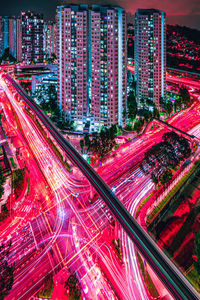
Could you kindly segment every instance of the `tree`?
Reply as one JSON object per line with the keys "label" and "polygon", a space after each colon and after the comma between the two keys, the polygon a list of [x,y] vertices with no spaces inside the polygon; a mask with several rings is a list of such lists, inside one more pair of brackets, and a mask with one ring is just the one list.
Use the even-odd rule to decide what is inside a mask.
{"label": "tree", "polygon": [[153,107],[154,105],[154,103],[151,99],[147,98],[146,101],[146,105],[149,106]]}
{"label": "tree", "polygon": [[54,63],[55,59],[56,61],[56,57],[55,53],[52,53],[51,57],[48,57],[46,60],[46,62],[50,64]]}
{"label": "tree", "polygon": [[90,150],[94,153],[98,154],[101,157],[105,156],[107,154],[111,151],[115,144],[115,136],[117,133],[117,127],[116,125],[112,125],[110,128],[104,127],[101,130],[99,134],[97,133],[93,133],[93,138],[90,145]]}
{"label": "tree", "polygon": [[173,110],[173,105],[171,101],[167,101],[167,102],[165,106],[165,110],[168,116],[170,116]]}
{"label": "tree", "polygon": [[146,99],[145,98],[141,98],[140,101],[141,106],[144,108],[145,107]]}
{"label": "tree", "polygon": [[154,106],[153,113],[153,117],[159,119],[160,119],[160,115],[158,109],[157,110],[156,106]]}
{"label": "tree", "polygon": [[56,115],[59,119],[60,115],[60,111],[57,104],[57,93],[56,88],[54,84],[51,84],[47,86],[45,85],[41,85],[40,88],[38,88],[32,96],[33,97],[35,97],[37,101],[43,110],[52,114],[52,115]]}
{"label": "tree", "polygon": [[17,198],[20,194],[22,190],[24,185],[25,169],[17,169],[12,172],[12,182],[13,188],[16,196]]}
{"label": "tree", "polygon": [[185,88],[184,86],[180,88],[179,91],[179,96],[181,100],[181,102],[185,107],[186,105],[186,107],[190,105],[190,96],[189,92],[186,87]]}
{"label": "tree", "polygon": [[136,94],[136,84],[137,84],[135,80],[133,80],[132,83],[132,90],[134,93],[135,96]]}
{"label": "tree", "polygon": [[1,198],[4,192],[4,188],[3,185],[5,181],[5,177],[4,177],[2,172],[2,168],[0,165],[0,198]]}
{"label": "tree", "polygon": [[65,287],[67,291],[69,294],[70,299],[73,300],[77,300],[81,299],[81,286],[79,281],[78,278],[77,278],[75,273],[74,273],[70,275],[65,283]]}
{"label": "tree", "polygon": [[158,100],[160,100],[160,104],[161,108],[165,109],[165,103],[166,105],[165,100],[163,97],[159,97],[161,98]]}
{"label": "tree", "polygon": [[73,122],[67,119],[65,122],[63,119],[59,119],[56,124],[59,129],[64,130],[73,131],[74,129]]}
{"label": "tree", "polygon": [[2,197],[4,193],[4,189],[3,185],[0,185],[0,200],[1,198]]}
{"label": "tree", "polygon": [[85,147],[86,145],[87,148],[87,152],[90,148],[91,142],[89,136],[89,135],[87,132],[84,136]]}
{"label": "tree", "polygon": [[138,121],[137,119],[135,123],[134,124],[134,128],[133,126],[134,131],[136,131],[138,133],[141,131],[144,124],[144,119],[140,118]]}
{"label": "tree", "polygon": [[2,300],[9,292],[12,288],[13,284],[13,279],[14,265],[12,264],[9,265],[8,261],[10,252],[11,245],[11,241],[10,243],[0,245],[0,299]]}
{"label": "tree", "polygon": [[151,111],[150,111],[146,109],[144,111],[144,119],[146,123],[146,124],[152,119],[152,115]]}
{"label": "tree", "polygon": [[160,178],[161,183],[163,186],[166,182],[167,183],[172,180],[173,175],[171,170],[169,169],[168,168],[165,172],[165,173],[162,174]]}
{"label": "tree", "polygon": [[194,255],[196,256],[196,260],[194,262],[194,266],[199,276],[200,276],[200,229],[196,235],[194,245]]}
{"label": "tree", "polygon": [[65,122],[64,126],[66,130],[71,131],[75,130],[74,129],[74,125],[73,121],[67,119]]}
{"label": "tree", "polygon": [[123,115],[122,113],[123,117],[123,122],[125,123],[127,115],[127,111],[125,107],[123,110]]}
{"label": "tree", "polygon": [[16,58],[13,56],[12,55],[10,52],[10,49],[8,48],[7,47],[4,51],[4,52],[1,58],[1,62],[3,59],[3,61],[7,61],[11,62],[16,63]]}
{"label": "tree", "polygon": [[84,141],[82,138],[80,141],[80,145],[82,153],[83,153]]}
{"label": "tree", "polygon": [[182,106],[182,102],[180,97],[177,97],[174,103],[174,111],[177,112],[177,110],[180,110]]}
{"label": "tree", "polygon": [[136,98],[133,90],[131,90],[127,98],[127,106],[128,118],[132,120],[135,118],[138,110],[137,105]]}
{"label": "tree", "polygon": [[190,144],[188,140],[184,137],[183,136],[179,136],[176,132],[172,131],[170,132],[168,132],[163,135],[163,140],[166,142],[168,142],[168,148],[169,150],[169,145],[173,147],[176,154],[176,157],[179,162],[184,160],[188,158],[191,154]]}
{"label": "tree", "polygon": [[152,179],[154,183],[161,181],[163,185],[165,183],[172,178],[172,174],[170,170],[173,169],[179,165],[181,161],[183,161],[190,156],[191,152],[189,141],[184,137],[179,135],[172,131],[164,134],[162,142],[158,143],[148,150],[145,154],[144,159],[140,166],[142,171],[146,174],[150,174]]}

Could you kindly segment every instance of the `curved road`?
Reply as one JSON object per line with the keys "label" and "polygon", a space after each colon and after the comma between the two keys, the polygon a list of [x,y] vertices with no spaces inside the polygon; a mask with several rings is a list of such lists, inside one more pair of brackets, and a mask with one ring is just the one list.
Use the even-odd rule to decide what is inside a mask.
{"label": "curved road", "polygon": [[64,138],[58,131],[42,111],[38,107],[31,98],[29,98],[13,79],[8,75],[4,76],[12,85],[35,114],[42,122],[46,127],[51,135],[65,152],[69,158],[82,172],[88,179],[110,209],[114,215],[136,246],[146,260],[148,262],[171,293],[176,299],[199,299],[199,295],[183,275],[157,246],[155,242],[151,239],[141,227],[133,218],[106,184],[94,170],[70,144]]}

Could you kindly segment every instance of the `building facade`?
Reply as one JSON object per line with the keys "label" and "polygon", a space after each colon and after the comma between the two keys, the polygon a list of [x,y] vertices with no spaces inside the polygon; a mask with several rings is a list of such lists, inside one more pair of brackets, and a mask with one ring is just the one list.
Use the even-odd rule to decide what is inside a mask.
{"label": "building facade", "polygon": [[7,17],[1,17],[0,20],[0,43],[1,51],[0,49],[1,55],[3,54],[5,49],[9,48],[9,18]]}
{"label": "building facade", "polygon": [[4,24],[3,19],[0,15],[0,55],[1,57],[4,51]]}
{"label": "building facade", "polygon": [[17,61],[21,61],[21,51],[22,45],[21,40],[22,42],[21,29],[21,19],[10,18],[9,21],[9,48],[11,55],[17,59]]}
{"label": "building facade", "polygon": [[6,17],[1,17],[0,20],[0,48],[1,56],[5,50],[5,49],[9,48],[9,53],[19,61],[21,60],[21,20],[13,17],[12,18]]}
{"label": "building facade", "polygon": [[64,116],[77,124],[77,130],[83,130],[84,126],[89,123],[91,132],[99,130],[101,126],[110,126],[113,124],[123,125],[123,111],[126,107],[126,15],[124,10],[118,7],[101,6],[93,5],[91,8],[86,5],[66,5],[57,7],[57,14],[56,18],[57,26],[57,48],[58,70],[58,102]]}
{"label": "building facade", "polygon": [[141,99],[150,99],[154,103],[158,110],[160,110],[160,102],[161,96],[164,100],[166,97],[166,47],[165,12],[159,10],[153,9],[137,9],[135,16],[135,73],[136,89],[136,93],[137,101],[140,108],[141,106]]}
{"label": "building facade", "polygon": [[56,24],[52,22],[48,22],[44,24],[44,52],[45,58],[51,58],[53,53],[54,55],[56,52]]}
{"label": "building facade", "polygon": [[38,63],[42,63],[44,59],[43,46],[43,35],[44,25],[43,16],[39,14],[36,14],[32,12],[28,11],[29,12],[22,12],[21,15],[21,21],[22,43],[22,61],[25,63],[29,64],[33,62]]}
{"label": "building facade", "polygon": [[16,55],[17,61],[21,61],[22,57],[22,32],[21,23],[21,19],[22,18],[16,20],[17,25],[16,23],[16,26],[17,27],[16,42],[17,46],[16,44],[16,49],[17,57]]}

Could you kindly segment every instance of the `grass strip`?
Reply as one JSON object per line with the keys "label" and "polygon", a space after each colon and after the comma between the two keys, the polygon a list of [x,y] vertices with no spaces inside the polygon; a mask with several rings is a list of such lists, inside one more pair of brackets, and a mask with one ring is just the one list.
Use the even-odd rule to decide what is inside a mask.
{"label": "grass strip", "polygon": [[136,212],[135,218],[136,216],[136,219],[140,211],[144,204],[146,204],[150,198],[154,195],[154,192],[153,192],[147,196],[140,204]]}
{"label": "grass strip", "polygon": [[139,253],[137,251],[137,255],[140,267],[142,274],[143,277],[147,288],[151,296],[151,297],[155,298],[159,297],[159,294],[148,272],[148,271],[145,270],[144,264],[142,259]]}
{"label": "grass strip", "polygon": [[191,169],[183,176],[177,184],[169,193],[158,205],[150,214],[147,218],[147,222],[146,223],[148,227],[151,223],[157,216],[164,207],[171,199],[182,186],[187,180],[194,170],[199,166],[200,162],[200,160],[196,162],[195,163]]}
{"label": "grass strip", "polygon": [[200,293],[200,287],[199,283],[200,281],[200,277],[197,272],[195,268],[193,267],[189,273],[188,272],[187,277],[190,282],[199,293]]}
{"label": "grass strip", "polygon": [[50,277],[50,278],[45,279],[44,288],[40,290],[38,297],[39,295],[39,298],[44,299],[51,299],[53,291],[54,285],[53,278]]}
{"label": "grass strip", "polygon": [[28,197],[30,190],[30,180],[28,176],[27,177],[27,185],[28,183],[27,195]]}
{"label": "grass strip", "polygon": [[10,157],[10,160],[13,168],[16,169],[17,165],[14,161],[13,157]]}

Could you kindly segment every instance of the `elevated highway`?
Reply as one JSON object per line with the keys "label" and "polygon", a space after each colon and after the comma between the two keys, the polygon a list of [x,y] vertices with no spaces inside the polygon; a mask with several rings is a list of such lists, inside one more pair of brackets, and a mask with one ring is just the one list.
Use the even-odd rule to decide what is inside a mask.
{"label": "elevated highway", "polygon": [[95,171],[82,157],[73,147],[58,131],[48,118],[18,84],[8,75],[3,76],[15,89],[21,98],[48,130],[50,134],[63,150],[67,156],[82,172],[102,198],[120,224],[134,243],[145,259],[168,289],[175,299],[184,300],[191,299],[189,300],[199,299],[199,295],[188,281],[178,269],[162,251],[158,248],[156,244],[141,227],[129,213],[119,200],[107,185]]}

